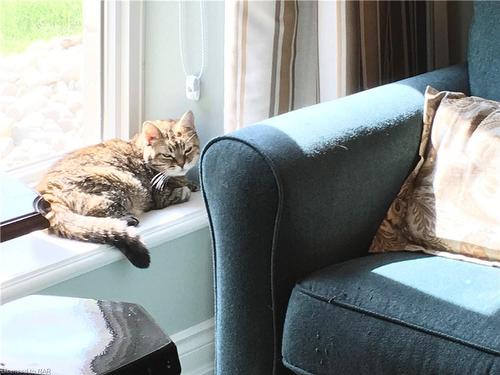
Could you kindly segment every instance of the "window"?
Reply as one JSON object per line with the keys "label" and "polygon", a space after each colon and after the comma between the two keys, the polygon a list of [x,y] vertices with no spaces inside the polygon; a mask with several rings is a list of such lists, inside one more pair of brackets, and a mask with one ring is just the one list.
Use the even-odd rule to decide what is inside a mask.
{"label": "window", "polygon": [[[141,119],[141,81],[142,53],[135,53],[132,62],[129,52],[132,46],[136,52],[142,49],[142,4],[138,2],[107,2],[76,0],[0,0],[0,169],[5,170],[28,183],[34,183],[48,166],[68,151],[114,137],[128,138],[134,132]],[[128,99],[133,99],[136,104],[129,112]]]}

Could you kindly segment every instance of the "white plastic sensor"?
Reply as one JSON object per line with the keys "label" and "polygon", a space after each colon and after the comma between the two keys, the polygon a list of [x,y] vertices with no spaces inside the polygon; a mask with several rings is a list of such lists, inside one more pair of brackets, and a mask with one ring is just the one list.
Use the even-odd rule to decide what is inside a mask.
{"label": "white plastic sensor", "polygon": [[206,44],[205,35],[205,8],[204,4],[205,0],[199,0],[200,7],[201,39],[200,41],[201,45],[201,65],[198,74],[190,74],[187,68],[183,52],[184,48],[183,28],[184,8],[184,1],[180,0],[179,3],[179,37],[180,55],[182,68],[186,78],[186,96],[188,100],[198,101],[201,93],[201,80],[205,66],[205,48]]}
{"label": "white plastic sensor", "polygon": [[197,76],[192,75],[188,75],[186,78],[186,95],[187,99],[191,100],[198,101],[200,97],[200,91],[201,87],[200,82],[200,78]]}

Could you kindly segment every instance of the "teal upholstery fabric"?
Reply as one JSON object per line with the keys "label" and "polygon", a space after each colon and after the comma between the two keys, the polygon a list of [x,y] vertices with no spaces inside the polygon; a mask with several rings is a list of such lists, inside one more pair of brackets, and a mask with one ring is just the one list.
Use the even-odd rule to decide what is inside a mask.
{"label": "teal upholstery fabric", "polygon": [[470,79],[471,94],[477,96],[493,100],[500,101],[500,2],[496,1],[476,1],[474,4],[474,16],[472,25],[470,30],[469,41],[468,63]]}
{"label": "teal upholstery fabric", "polygon": [[214,249],[216,330],[216,374],[284,374],[290,372],[282,365],[281,350],[284,319],[290,294],[297,280],[326,266],[366,254],[372,238],[386,211],[414,164],[421,134],[423,93],[427,84],[441,90],[468,91],[468,76],[464,66],[455,66],[282,115],[213,140],[203,150],[200,166],[201,183],[209,217]]}
{"label": "teal upholstery fabric", "polygon": [[372,255],[328,267],[307,277],[296,285],[291,296],[287,312],[283,342],[283,361],[298,374],[408,374],[500,374],[500,269],[417,253],[402,252]]}

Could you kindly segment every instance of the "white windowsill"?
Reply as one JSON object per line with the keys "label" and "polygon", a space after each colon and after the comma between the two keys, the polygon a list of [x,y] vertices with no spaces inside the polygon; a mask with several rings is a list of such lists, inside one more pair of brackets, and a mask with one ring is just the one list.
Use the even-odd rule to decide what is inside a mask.
{"label": "white windowsill", "polygon": [[[0,303],[5,303],[14,299],[34,293],[53,285],[96,269],[125,258],[119,251],[108,246],[86,243],[58,238],[48,234],[44,231],[39,231],[1,244],[0,249],[1,268],[0,279]],[[203,228],[208,225],[208,219],[200,192],[193,194],[188,202],[172,206],[162,210],[148,212],[141,216],[138,231],[149,249]]]}

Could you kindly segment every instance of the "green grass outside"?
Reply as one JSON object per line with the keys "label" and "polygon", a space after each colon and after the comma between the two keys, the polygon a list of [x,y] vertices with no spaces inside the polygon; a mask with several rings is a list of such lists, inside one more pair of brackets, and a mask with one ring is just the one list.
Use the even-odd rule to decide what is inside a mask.
{"label": "green grass outside", "polygon": [[[82,33],[83,28],[82,23],[82,3],[84,0],[0,0],[0,54],[4,55],[22,52],[28,46],[33,42],[40,39],[47,40],[59,36],[68,36]],[[88,1],[98,1],[96,0],[86,0]]]}

